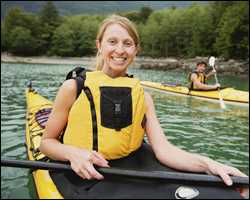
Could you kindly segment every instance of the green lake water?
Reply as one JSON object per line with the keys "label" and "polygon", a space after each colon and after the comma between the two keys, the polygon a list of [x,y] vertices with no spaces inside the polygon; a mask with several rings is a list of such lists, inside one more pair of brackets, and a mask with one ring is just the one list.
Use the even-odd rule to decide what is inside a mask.
{"label": "green lake water", "polygon": [[[226,110],[220,109],[219,103],[208,102],[188,97],[184,97],[171,95],[149,90],[154,100],[157,115],[167,137],[171,142],[183,149],[204,155],[221,162],[237,167],[245,173],[249,175],[249,108],[234,106],[227,106]],[[58,88],[64,80],[67,72],[73,68],[71,65],[52,65],[30,64],[13,64],[1,63],[1,158],[22,159],[27,159],[25,144],[25,114],[26,110],[25,89],[28,80],[32,80],[34,88],[42,95],[53,100],[57,92]],[[5,199],[20,198],[26,199],[37,198],[34,184],[30,170],[25,169],[1,167],[1,198]],[[186,84],[186,77],[185,73],[175,72],[168,72],[148,70],[130,69],[129,73],[134,75],[142,80],[148,80],[158,82],[177,82],[182,84]],[[231,86],[237,89],[249,91],[249,81],[248,77],[229,76],[222,77],[218,76],[220,83],[223,85]]]}

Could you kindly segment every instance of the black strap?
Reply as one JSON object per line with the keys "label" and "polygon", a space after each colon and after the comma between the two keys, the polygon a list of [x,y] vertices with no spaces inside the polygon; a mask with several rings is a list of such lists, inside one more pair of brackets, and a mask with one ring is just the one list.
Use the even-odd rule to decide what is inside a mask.
{"label": "black strap", "polygon": [[[84,91],[90,103],[90,106],[92,118],[92,123],[93,131],[92,129],[93,135],[93,150],[99,151],[98,150],[98,132],[97,123],[96,112],[93,97],[91,92],[89,88],[84,85],[86,78],[86,71],[82,71],[82,74],[75,77],[73,77],[74,80],[75,78],[77,85],[77,90],[76,99],[78,98],[81,93],[82,89]],[[63,141],[64,134],[66,129],[67,125],[66,125],[60,138],[61,141]],[[70,74],[68,78],[70,77],[73,78],[72,77]]]}
{"label": "black strap", "polygon": [[95,106],[92,93],[91,92],[89,88],[84,86],[83,89],[89,101],[91,110],[92,120],[92,125],[93,141],[93,150],[98,151],[98,135],[97,120]]}
{"label": "black strap", "polygon": [[84,84],[86,76],[82,77],[79,76],[75,78],[77,85],[77,89],[76,100],[78,98],[84,86]]}
{"label": "black strap", "polygon": [[76,99],[78,98],[81,92],[84,85],[84,84],[86,77],[86,72],[91,71],[91,70],[83,68],[84,67],[76,67],[68,73],[66,77],[66,80],[71,79],[75,79],[77,84],[77,92]]}

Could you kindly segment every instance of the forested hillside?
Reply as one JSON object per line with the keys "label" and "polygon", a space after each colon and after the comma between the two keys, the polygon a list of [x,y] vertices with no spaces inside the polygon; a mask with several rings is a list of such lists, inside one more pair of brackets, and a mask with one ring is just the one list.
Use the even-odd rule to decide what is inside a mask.
{"label": "forested hillside", "polygon": [[[57,9],[60,15],[67,15],[90,14],[106,14],[111,12],[130,11],[138,11],[141,7],[145,6],[150,7],[155,10],[167,8],[172,7],[184,7],[189,6],[195,1],[75,1],[77,2],[71,1],[52,1]],[[37,13],[40,11],[41,7],[45,5],[47,1],[1,1],[1,18],[6,15],[8,10],[14,7],[18,7],[22,8],[26,12],[30,12]],[[207,4],[207,1],[197,1],[201,4]]]}
{"label": "forested hillside", "polygon": [[[248,1],[219,1],[206,4],[196,3],[186,7],[174,7],[157,10],[154,10],[150,7],[145,6],[136,11],[111,12],[127,17],[136,24],[141,40],[142,51],[139,55],[154,57],[184,57],[204,56],[213,55],[227,58],[247,59],[249,56],[249,5]],[[60,14],[54,3],[49,1],[35,14],[23,10],[19,8],[13,8],[9,10],[5,18],[1,22],[1,52],[9,52],[16,55],[38,55],[79,56],[95,55],[95,46],[95,38],[100,22],[107,16],[102,14],[86,14],[67,16]]]}

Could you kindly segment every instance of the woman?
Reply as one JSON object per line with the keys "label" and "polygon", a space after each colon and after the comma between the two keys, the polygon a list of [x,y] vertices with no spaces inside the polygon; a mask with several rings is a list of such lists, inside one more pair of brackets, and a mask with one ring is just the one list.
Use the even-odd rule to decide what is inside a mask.
{"label": "woman", "polygon": [[[43,153],[54,160],[69,161],[73,170],[84,179],[103,179],[103,175],[98,172],[93,166],[93,164],[103,167],[109,167],[108,160],[124,157],[139,148],[143,140],[144,128],[147,135],[148,140],[156,157],[162,164],[178,170],[193,172],[205,172],[209,174],[219,175],[227,185],[231,185],[232,181],[229,175],[242,176],[247,176],[237,169],[217,162],[206,157],[200,155],[189,153],[174,146],[167,140],[165,135],[156,116],[154,105],[151,96],[146,92],[144,93],[137,79],[127,77],[127,69],[140,49],[138,35],[134,26],[128,19],[114,15],[103,21],[96,40],[97,51],[97,71],[86,73],[85,90],[76,100],[76,84],[74,79],[65,81],[59,90],[55,100],[52,112],[47,123],[45,132],[42,139],[40,149]],[[128,93],[131,97],[125,103],[127,107],[123,110],[123,105],[120,101],[109,103],[113,100],[109,97],[115,98],[120,95],[127,97]],[[60,135],[67,123],[68,125],[63,136],[63,143],[60,143],[58,139]],[[113,111],[105,111],[105,105],[113,104]],[[119,89],[126,88],[126,90],[111,91],[113,86]],[[133,121],[127,117],[132,114]],[[122,116],[123,111],[125,112],[126,117]],[[92,110],[98,112],[93,115]],[[114,120],[107,121],[110,117]],[[107,89],[110,89],[109,84],[112,86],[110,91]],[[94,132],[99,132],[94,136]],[[86,105],[81,102],[87,102]],[[132,132],[135,130],[138,134]],[[91,120],[92,125],[89,125]],[[114,123],[113,121],[119,119]]]}

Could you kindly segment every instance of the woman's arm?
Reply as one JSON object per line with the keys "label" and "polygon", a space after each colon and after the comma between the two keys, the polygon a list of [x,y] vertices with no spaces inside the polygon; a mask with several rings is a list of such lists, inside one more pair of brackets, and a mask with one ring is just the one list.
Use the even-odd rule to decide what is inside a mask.
{"label": "woman's arm", "polygon": [[147,107],[147,111],[146,115],[147,119],[146,126],[146,131],[148,139],[157,158],[161,163],[172,168],[179,170],[193,172],[205,172],[209,174],[219,175],[224,181],[227,185],[231,185],[232,181],[229,175],[242,176],[247,176],[241,172],[237,169],[233,167],[222,164],[207,157],[185,151],[175,146],[168,141],[161,127],[156,115],[154,106],[153,101],[150,95],[145,92],[145,99]]}
{"label": "woman's arm", "polygon": [[159,161],[168,166],[179,170],[200,172],[205,171],[206,165],[206,163],[202,161],[201,156],[196,155],[192,154],[180,149],[169,142],[166,137],[161,127],[156,115],[154,107],[152,98],[151,97],[148,93],[145,93],[145,97],[147,106],[147,111],[146,115],[147,119],[146,127],[146,131],[148,139],[156,156]]}
{"label": "woman's arm", "polygon": [[42,138],[40,148],[41,152],[49,157],[54,160],[70,161],[72,169],[80,176],[83,178],[91,179],[92,178],[101,179],[104,177],[98,172],[97,172],[93,166],[93,163],[104,167],[108,167],[107,161],[99,154],[94,151],[90,151],[72,146],[60,143],[58,139],[60,135],[65,127],[67,123],[68,117],[69,112],[75,100],[76,96],[76,84],[75,80],[71,79],[64,82],[60,88],[54,102],[52,111],[46,124],[45,131]]}
{"label": "woman's arm", "polygon": [[49,157],[55,160],[69,161],[68,160],[68,150],[69,146],[61,144],[58,140],[59,137],[67,123],[68,115],[70,109],[75,100],[76,89],[75,82],[74,80],[68,80],[63,83],[58,92],[54,102],[52,111],[46,124],[45,130],[41,141],[40,150]]}

